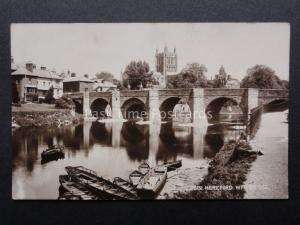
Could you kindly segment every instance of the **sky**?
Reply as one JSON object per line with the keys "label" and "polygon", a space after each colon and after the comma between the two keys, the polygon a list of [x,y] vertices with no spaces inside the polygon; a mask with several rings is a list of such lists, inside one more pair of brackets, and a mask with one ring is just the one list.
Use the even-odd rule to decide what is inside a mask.
{"label": "sky", "polygon": [[92,77],[98,72],[111,72],[117,79],[121,79],[121,71],[125,70],[127,64],[133,60],[144,60],[149,63],[151,70],[155,71],[155,49],[162,51],[165,45],[172,51],[175,46],[178,54],[178,73],[188,63],[197,62],[206,66],[209,71],[205,74],[209,79],[218,73],[219,67],[223,65],[227,73],[238,79],[242,79],[246,74],[247,69],[257,64],[263,64],[272,68],[281,79],[289,80],[289,50],[290,28],[288,23],[104,23],[86,24],[82,23],[40,24],[11,24],[11,53],[16,63],[23,63],[30,60],[39,67],[43,65],[50,69],[55,68],[58,73],[69,70],[80,76],[88,74]]}

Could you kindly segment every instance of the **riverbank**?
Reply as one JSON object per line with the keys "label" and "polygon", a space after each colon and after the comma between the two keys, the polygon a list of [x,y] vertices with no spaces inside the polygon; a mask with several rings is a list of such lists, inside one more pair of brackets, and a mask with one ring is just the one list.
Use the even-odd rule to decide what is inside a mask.
{"label": "riverbank", "polygon": [[246,176],[248,172],[252,162],[256,160],[258,153],[259,152],[251,151],[249,147],[245,150],[244,145],[243,148],[234,141],[231,141],[223,146],[219,152],[216,155],[213,160],[209,163],[208,172],[206,176],[202,176],[203,179],[195,185],[193,190],[177,191],[179,192],[172,193],[172,196],[166,196],[167,199],[191,199],[195,200],[200,199],[242,199],[245,193],[245,189],[243,185],[246,180]]}
{"label": "riverbank", "polygon": [[21,127],[55,127],[76,123],[81,119],[73,115],[70,110],[64,109],[56,109],[54,105],[42,104],[25,104],[18,107],[12,106],[12,116],[14,124]]}

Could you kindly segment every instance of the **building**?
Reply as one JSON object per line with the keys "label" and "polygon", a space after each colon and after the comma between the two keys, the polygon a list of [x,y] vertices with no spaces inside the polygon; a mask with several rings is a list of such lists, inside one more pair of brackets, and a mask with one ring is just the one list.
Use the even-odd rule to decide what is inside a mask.
{"label": "building", "polygon": [[227,88],[240,88],[240,81],[237,79],[231,77],[231,75],[228,75],[228,76],[225,86]]}
{"label": "building", "polygon": [[107,80],[95,78],[94,78],[90,80],[94,81],[93,87],[93,91],[99,92],[112,91],[117,89],[117,85],[113,84],[113,83]]}
{"label": "building", "polygon": [[63,91],[64,93],[81,92],[89,92],[93,91],[93,89],[94,81],[90,80],[87,76],[81,76],[83,77],[76,76],[75,72],[70,74],[72,75],[68,78],[64,79],[63,84]]}
{"label": "building", "polygon": [[176,49],[175,47],[173,51],[168,51],[168,49],[166,45],[163,52],[159,52],[158,49],[156,50],[155,59],[156,72],[157,72],[163,75],[163,81],[160,77],[159,80],[164,82],[163,83],[159,85],[164,86],[166,86],[166,79],[168,75],[173,75],[177,73],[177,59],[178,61]]}
{"label": "building", "polygon": [[24,66],[15,64],[12,58],[11,64],[12,78],[12,82],[16,82],[17,91],[21,102],[32,101],[39,101],[39,102],[43,101],[48,90],[53,86],[53,96],[55,99],[60,98],[63,94],[63,86],[62,79],[54,70],[50,71],[46,67],[42,66],[38,69],[35,64],[31,62],[27,62]]}
{"label": "building", "polygon": [[240,81],[234,78],[232,78],[232,76],[226,73],[224,66],[222,65],[219,70],[219,74],[215,75],[215,82],[216,82],[218,87],[221,88],[240,88]]}

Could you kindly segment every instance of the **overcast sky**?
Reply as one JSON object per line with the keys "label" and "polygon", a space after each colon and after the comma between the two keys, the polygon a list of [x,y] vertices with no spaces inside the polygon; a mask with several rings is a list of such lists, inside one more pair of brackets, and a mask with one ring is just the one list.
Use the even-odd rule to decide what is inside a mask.
{"label": "overcast sky", "polygon": [[116,78],[120,78],[120,74],[131,60],[146,60],[150,65],[151,70],[155,70],[155,49],[163,50],[165,44],[171,51],[176,46],[178,54],[178,69],[181,70],[188,62],[197,62],[203,64],[208,68],[207,77],[209,78],[217,73],[222,63],[227,73],[239,79],[245,76],[247,68],[259,64],[263,64],[272,67],[281,79],[289,79],[289,25],[285,23],[158,23],[119,23],[115,24],[109,23],[102,24],[11,24],[11,52],[16,62],[32,61],[39,66],[43,65],[50,69],[55,68],[57,72],[70,70],[80,75],[87,73],[91,76],[98,72],[105,71],[113,73]]}

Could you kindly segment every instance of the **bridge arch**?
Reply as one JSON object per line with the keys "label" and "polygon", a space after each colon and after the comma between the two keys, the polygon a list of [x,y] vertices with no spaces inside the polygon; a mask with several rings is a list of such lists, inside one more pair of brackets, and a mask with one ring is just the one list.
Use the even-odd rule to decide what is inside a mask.
{"label": "bridge arch", "polygon": [[130,98],[125,101],[121,107],[121,110],[124,118],[127,119],[133,119],[139,117],[143,117],[143,118],[147,117],[146,112],[147,112],[146,110],[147,108],[143,101],[137,98]]}
{"label": "bridge arch", "polygon": [[278,105],[286,103],[287,105],[288,101],[289,100],[282,98],[276,98],[274,99],[269,100],[265,102],[264,101],[264,105]]}
{"label": "bridge arch", "polygon": [[[188,103],[187,99],[185,97],[181,98],[176,96],[172,97],[170,97],[164,100],[161,104],[159,109],[161,114],[161,119],[164,120],[169,120],[171,119],[175,108],[177,104],[182,103]],[[191,108],[189,105],[189,110],[191,114],[190,108],[191,110]]]}
{"label": "bridge arch", "polygon": [[228,97],[219,97],[210,101],[207,105],[205,109],[205,113],[207,118],[209,122],[215,119],[216,119],[216,117],[220,115],[222,109],[223,111],[224,109],[224,113],[233,114],[243,114],[243,110],[236,99]]}
{"label": "bridge arch", "polygon": [[108,108],[106,107],[110,107],[110,105],[108,101],[106,99],[102,98],[95,98],[97,99],[93,100],[90,106],[91,114],[99,118],[109,117],[110,116],[107,110]]}

